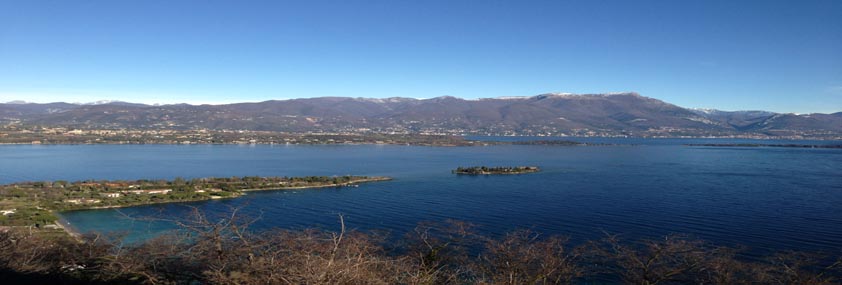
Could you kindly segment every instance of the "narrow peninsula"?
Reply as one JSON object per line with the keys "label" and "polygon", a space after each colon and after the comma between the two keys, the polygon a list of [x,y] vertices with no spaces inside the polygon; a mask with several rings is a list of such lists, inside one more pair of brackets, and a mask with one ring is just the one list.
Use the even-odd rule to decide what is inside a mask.
{"label": "narrow peninsula", "polygon": [[479,166],[472,167],[459,167],[451,172],[460,175],[492,175],[515,174],[519,174],[532,173],[540,171],[539,167],[533,166],[499,166],[495,167]]}
{"label": "narrow peninsula", "polygon": [[48,230],[60,230],[55,213],[59,211],[124,207],[175,202],[185,202],[238,197],[250,191],[304,189],[309,188],[340,187],[355,186],[360,183],[391,180],[390,177],[348,176],[264,177],[252,176],[220,178],[203,178],[189,179],[177,178],[173,180],[92,180],[72,182],[61,181],[24,182],[5,185],[0,185],[0,228],[23,227]]}

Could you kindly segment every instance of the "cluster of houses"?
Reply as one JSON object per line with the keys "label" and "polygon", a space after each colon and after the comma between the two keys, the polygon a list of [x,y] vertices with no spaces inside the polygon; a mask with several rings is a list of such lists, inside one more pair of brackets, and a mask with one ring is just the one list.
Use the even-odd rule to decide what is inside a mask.
{"label": "cluster of houses", "polygon": [[[113,192],[107,192],[101,193],[101,196],[108,198],[117,198],[121,197],[125,195],[144,195],[163,194],[167,194],[173,191],[172,189],[148,189],[144,190],[136,189],[131,189],[139,186],[132,185],[127,187],[132,190],[124,190]],[[83,198],[77,198],[75,199],[71,199],[65,200],[66,203],[79,204],[94,204],[103,202],[99,199]],[[197,193],[214,192],[218,192],[222,191],[221,189],[214,188],[210,189],[200,189],[194,191]],[[111,187],[118,187],[122,186],[125,187],[125,185],[120,185],[117,184],[113,185],[105,185]]]}
{"label": "cluster of houses", "polygon": [[88,182],[79,184],[80,186],[84,186],[97,187],[104,186],[110,188],[127,188],[131,190],[122,190],[115,192],[109,192],[101,193],[102,196],[109,198],[118,198],[124,195],[133,194],[140,195],[149,194],[147,195],[156,194],[166,194],[172,191],[172,189],[150,189],[146,190],[134,189],[141,187],[138,185],[129,185],[125,183],[106,183],[102,184],[95,182]]}
{"label": "cluster of houses", "polygon": [[132,194],[139,195],[165,194],[167,194],[173,190],[171,189],[149,189],[147,190],[128,190],[117,192],[112,192],[102,193],[103,196],[110,198],[118,198],[124,195]]}
{"label": "cluster of houses", "polygon": [[65,200],[66,203],[77,204],[94,204],[99,203],[102,201],[98,199],[80,198],[76,198],[78,199],[71,199]]}
{"label": "cluster of houses", "polygon": [[[166,194],[172,191],[172,189],[150,189],[146,190],[128,190],[117,192],[109,192],[101,193],[102,197],[113,198],[118,198],[124,195],[134,194],[138,195]],[[65,200],[65,202],[75,204],[94,204],[103,202],[99,199],[83,198],[77,198],[75,199],[71,199]]]}

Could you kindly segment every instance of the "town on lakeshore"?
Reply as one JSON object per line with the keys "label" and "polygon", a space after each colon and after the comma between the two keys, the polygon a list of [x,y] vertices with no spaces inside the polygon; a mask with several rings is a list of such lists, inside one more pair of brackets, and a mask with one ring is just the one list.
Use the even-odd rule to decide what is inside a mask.
{"label": "town on lakeshore", "polygon": [[355,144],[379,144],[433,146],[454,146],[487,145],[487,142],[478,142],[467,140],[460,136],[436,134],[384,133],[324,132],[292,132],[237,130],[211,130],[207,129],[189,130],[159,129],[71,129],[60,127],[25,127],[8,125],[0,127],[0,144],[31,144],[35,145],[48,144],[170,144],[191,145],[195,144],[274,145],[292,145]]}
{"label": "town on lakeshore", "polygon": [[[413,145],[424,146],[481,146],[505,144],[520,145],[560,145],[571,146],[588,144],[561,139],[552,139],[508,142],[484,140],[480,141],[465,139],[464,135],[497,136],[530,136],[546,138],[595,137],[614,138],[637,137],[619,133],[604,133],[585,131],[578,133],[558,135],[523,133],[483,133],[439,131],[410,132],[404,131],[392,131],[376,132],[369,130],[285,132],[279,131],[232,130],[198,129],[189,130],[167,129],[107,129],[73,128],[46,126],[24,126],[16,124],[0,124],[0,144],[30,144],[34,145],[77,144],[173,144],[190,145],[194,144],[279,145],[365,144]],[[804,136],[776,136],[748,134],[707,136],[674,134],[653,134],[638,137],[649,138],[727,138],[750,139],[804,139]]]}

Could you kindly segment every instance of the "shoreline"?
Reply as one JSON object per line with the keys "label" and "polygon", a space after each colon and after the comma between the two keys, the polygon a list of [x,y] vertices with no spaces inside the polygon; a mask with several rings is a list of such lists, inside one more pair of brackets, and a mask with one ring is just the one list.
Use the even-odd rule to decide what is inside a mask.
{"label": "shoreline", "polygon": [[71,225],[69,221],[68,221],[62,216],[58,213],[55,213],[58,218],[54,223],[55,225],[72,238],[78,241],[82,242],[82,233],[77,229]]}
{"label": "shoreline", "polygon": [[[371,177],[373,178],[362,179],[343,183],[322,185],[304,186],[285,187],[277,188],[264,188],[242,189],[238,191],[245,192],[271,191],[297,190],[304,189],[326,188],[335,187],[340,187],[358,184],[371,182],[390,181],[394,179],[387,177]],[[217,199],[229,198],[227,197],[221,197]]]}

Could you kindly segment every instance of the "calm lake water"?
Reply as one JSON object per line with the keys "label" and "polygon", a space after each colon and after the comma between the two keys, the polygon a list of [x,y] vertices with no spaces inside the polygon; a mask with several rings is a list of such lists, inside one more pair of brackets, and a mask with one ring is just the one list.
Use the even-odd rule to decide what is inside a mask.
{"label": "calm lake water", "polygon": [[[744,244],[757,252],[786,249],[838,251],[842,248],[842,150],[832,149],[709,147],[688,147],[681,144],[748,142],[775,143],[806,143],[797,141],[594,139],[588,141],[627,145],[578,147],[546,146],[436,147],[361,145],[310,146],[144,145],[0,146],[0,184],[29,180],[58,180],[176,178],[244,176],[371,175],[394,177],[394,181],[366,184],[356,188],[338,188],[250,193],[243,198],[189,203],[213,214],[243,206],[243,213],[260,217],[255,229],[320,227],[338,229],[337,214],[343,214],[349,227],[364,230],[386,230],[399,237],[422,221],[464,220],[477,224],[482,232],[493,236],[518,228],[530,228],[549,234],[565,234],[576,240],[599,238],[604,232],[619,233],[626,239],[653,238],[673,233],[682,233],[724,245]],[[178,203],[109,210],[64,212],[63,217],[79,231],[130,231],[133,239],[145,238],[166,228],[170,225],[137,221],[123,217],[158,215],[182,217],[189,209]],[[452,175],[451,168],[476,165],[539,165],[544,171],[526,175],[473,177]],[[829,144],[841,142],[805,142]]]}

